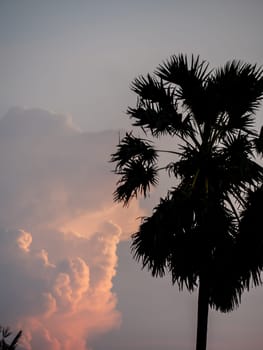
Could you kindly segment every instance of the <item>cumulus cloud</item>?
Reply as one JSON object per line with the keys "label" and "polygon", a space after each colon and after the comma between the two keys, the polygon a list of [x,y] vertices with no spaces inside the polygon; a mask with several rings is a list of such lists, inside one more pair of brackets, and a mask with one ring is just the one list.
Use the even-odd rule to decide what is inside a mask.
{"label": "cumulus cloud", "polygon": [[134,218],[143,214],[136,201],[131,206],[129,212],[112,203],[112,191],[116,180],[111,172],[111,166],[108,161],[110,153],[114,150],[118,135],[112,131],[93,133],[82,132],[74,126],[70,118],[42,110],[28,110],[14,107],[0,121],[0,161],[1,165],[0,188],[0,273],[4,281],[0,292],[1,323],[22,327],[24,331],[23,348],[28,349],[39,349],[68,350],[76,347],[81,350],[89,349],[89,338],[119,326],[122,318],[116,307],[117,299],[112,290],[112,280],[116,272],[117,260],[116,250],[119,241],[135,230]]}

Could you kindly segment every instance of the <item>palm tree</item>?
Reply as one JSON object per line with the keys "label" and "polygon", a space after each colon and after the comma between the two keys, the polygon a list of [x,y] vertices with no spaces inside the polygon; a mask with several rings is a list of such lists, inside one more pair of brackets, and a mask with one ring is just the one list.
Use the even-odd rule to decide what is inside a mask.
{"label": "palm tree", "polygon": [[22,335],[22,331],[20,330],[9,344],[6,340],[12,335],[12,333],[8,327],[2,327],[0,326],[1,339],[0,340],[0,350],[15,350]]}
{"label": "palm tree", "polygon": [[[143,218],[138,231],[132,235],[132,251],[135,259],[142,262],[142,266],[150,270],[153,276],[163,276],[167,273],[171,274],[173,284],[177,283],[180,289],[186,288],[190,291],[199,288],[198,303],[196,350],[206,350],[208,310],[209,306],[223,312],[231,311],[239,305],[242,292],[252,283],[260,284],[260,272],[263,265],[259,258],[252,262],[242,263],[241,255],[251,237],[247,233],[240,234],[241,221],[244,228],[247,209],[246,201],[250,193],[258,193],[263,177],[263,169],[256,161],[256,145],[261,139],[254,128],[255,115],[263,95],[263,70],[259,67],[236,60],[226,63],[224,67],[209,71],[207,62],[193,56],[189,59],[183,54],[171,57],[158,66],[153,75],[140,76],[133,81],[131,88],[138,96],[137,106],[126,111],[136,127],[140,127],[147,138],[135,136],[133,132],[126,133],[110,160],[116,164],[115,173],[120,176],[114,195],[114,200],[128,205],[131,199],[140,195],[147,197],[152,187],[157,185],[160,171],[165,171],[175,179],[173,187],[169,189],[167,194],[154,209],[151,216]],[[166,135],[173,137],[176,147],[171,150],[161,150],[154,147],[153,139]],[[164,167],[157,167],[162,152],[169,152],[175,159]]]}

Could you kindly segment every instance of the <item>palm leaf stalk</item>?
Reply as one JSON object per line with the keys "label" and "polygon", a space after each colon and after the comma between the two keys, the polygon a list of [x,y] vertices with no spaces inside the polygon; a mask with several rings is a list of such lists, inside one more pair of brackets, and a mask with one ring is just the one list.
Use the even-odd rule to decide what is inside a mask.
{"label": "palm leaf stalk", "polygon": [[11,337],[12,333],[9,328],[10,327],[4,327],[0,326],[0,332],[1,336],[0,341],[0,350],[14,350],[16,349],[20,339],[22,335],[22,331],[20,330],[14,337],[11,341],[11,342],[7,340]]}
{"label": "palm leaf stalk", "polygon": [[[183,54],[172,57],[158,66],[153,75],[141,76],[132,81],[131,89],[138,95],[137,106],[128,108],[127,114],[132,119],[132,126],[141,128],[148,139],[135,136],[133,132],[125,133],[110,161],[115,163],[115,172],[119,177],[113,199],[126,205],[139,195],[148,196],[152,188],[158,184],[160,170],[164,170],[175,179],[173,187],[169,189],[167,194],[154,209],[152,215],[143,219],[137,232],[132,235],[132,251],[134,258],[142,263],[143,268],[148,268],[154,276],[163,276],[167,273],[171,274],[173,284],[177,283],[180,289],[187,288],[190,292],[199,288],[196,350],[206,350],[208,307],[227,313],[240,305],[242,292],[253,283],[258,286],[261,282],[260,275],[263,265],[263,238],[260,232],[252,233],[249,226],[254,219],[254,208],[263,202],[262,188],[263,170],[257,161],[256,154],[263,152],[263,130],[258,133],[255,129],[255,114],[263,97],[263,72],[261,67],[234,60],[219,69],[210,70],[207,62],[193,56],[189,59]],[[175,159],[164,167],[157,167],[163,150],[157,150],[149,139],[158,138],[164,135],[172,137],[178,145],[173,150],[167,150]],[[244,262],[244,255],[249,258]]]}

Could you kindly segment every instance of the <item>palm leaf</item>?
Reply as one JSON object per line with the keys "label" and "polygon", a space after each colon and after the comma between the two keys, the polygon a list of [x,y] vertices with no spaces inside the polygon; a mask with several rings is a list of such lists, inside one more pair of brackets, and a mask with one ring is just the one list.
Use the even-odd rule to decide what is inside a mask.
{"label": "palm leaf", "polygon": [[246,202],[246,206],[242,212],[241,216],[240,229],[240,233],[238,242],[240,251],[241,268],[243,272],[245,282],[248,288],[251,280],[256,285],[261,284],[260,273],[263,267],[263,234],[261,229],[262,225],[261,220],[263,201],[263,185],[255,190],[250,192],[247,197]]}
{"label": "palm leaf", "polygon": [[194,220],[190,198],[184,190],[179,188],[168,194],[168,196],[160,201],[159,205],[155,208],[152,216],[145,218],[140,226],[139,231],[132,236],[132,250],[135,260],[141,260],[143,267],[147,267],[152,272],[153,276],[163,276],[168,266],[169,257],[173,249],[180,251],[180,246],[176,245],[176,237],[182,235],[187,231],[189,231]]}
{"label": "palm leaf", "polygon": [[111,162],[116,162],[116,172],[131,161],[132,160],[140,160],[144,164],[149,164],[147,165],[155,164],[157,160],[158,156],[152,145],[150,141],[135,137],[132,133],[126,133],[126,135],[121,141],[117,147],[117,152],[111,155]]}
{"label": "palm leaf", "polygon": [[179,86],[183,89],[188,86],[186,84],[191,80],[194,85],[200,86],[207,78],[211,74],[208,71],[209,64],[205,60],[200,61],[200,56],[195,57],[192,55],[190,63],[186,55],[181,54],[179,55],[173,55],[169,59],[165,61],[156,69],[155,74],[162,79],[166,81],[174,84]]}
{"label": "palm leaf", "polygon": [[[237,120],[244,115],[251,115],[259,108],[263,95],[263,73],[262,68],[257,68],[257,66],[234,60],[234,61],[228,63],[222,68],[218,69],[208,78],[207,89],[213,99],[213,103],[216,107],[218,112],[227,112],[229,116],[229,121],[230,125],[237,125],[241,122]],[[253,118],[250,116],[246,124],[247,127],[252,124]]]}
{"label": "palm leaf", "polygon": [[11,350],[15,349],[18,343],[20,338],[21,338],[22,334],[22,330],[20,330],[14,338],[12,342],[10,343],[9,348]]}
{"label": "palm leaf", "polygon": [[123,175],[117,183],[117,187],[114,193],[114,201],[123,202],[126,206],[132,198],[137,197],[139,193],[145,197],[149,194],[150,186],[156,186],[158,182],[157,167],[149,165],[145,165],[139,160],[131,160],[123,169],[117,173]]}
{"label": "palm leaf", "polygon": [[224,181],[224,186],[226,189],[233,190],[238,194],[242,193],[242,191],[246,192],[250,188],[257,185],[257,183],[263,180],[263,169],[253,158],[253,142],[244,135],[240,134],[235,136],[232,135],[225,139],[221,151],[221,162],[224,161],[224,172],[222,175],[222,181]]}
{"label": "palm leaf", "polygon": [[258,137],[255,138],[254,142],[256,150],[259,155],[263,155],[263,128],[262,126]]}
{"label": "palm leaf", "polygon": [[211,270],[210,279],[210,298],[209,302],[211,307],[222,312],[228,312],[233,310],[238,307],[241,301],[241,296],[244,290],[244,285],[240,273],[240,259],[238,258],[237,249],[235,242],[230,236],[226,239],[221,241],[221,245],[219,245],[214,253],[214,258],[210,266]]}
{"label": "palm leaf", "polygon": [[139,107],[135,108],[128,108],[127,113],[131,118],[135,119],[134,126],[139,126],[143,128],[143,130],[148,129],[150,130],[152,135],[156,137],[167,134],[172,135],[184,133],[188,126],[182,119],[182,115],[172,106],[165,106],[161,108],[157,106],[153,106],[147,102],[143,102]]}
{"label": "palm leaf", "polygon": [[131,90],[138,94],[142,100],[146,100],[150,101],[154,103],[158,103],[160,106],[173,105],[174,101],[174,94],[172,90],[168,88],[165,88],[162,81],[158,81],[156,78],[152,77],[148,74],[146,78],[142,76],[140,76],[134,80],[131,86]]}
{"label": "palm leaf", "polygon": [[158,67],[155,73],[163,80],[176,85],[177,98],[182,101],[185,108],[193,113],[193,117],[199,122],[202,123],[205,119],[209,117],[208,113],[205,113],[204,106],[207,99],[206,96],[205,84],[210,72],[208,72],[208,64],[200,59],[198,55],[196,58],[192,55],[191,62],[188,61],[187,56],[180,55],[178,56],[173,56]]}

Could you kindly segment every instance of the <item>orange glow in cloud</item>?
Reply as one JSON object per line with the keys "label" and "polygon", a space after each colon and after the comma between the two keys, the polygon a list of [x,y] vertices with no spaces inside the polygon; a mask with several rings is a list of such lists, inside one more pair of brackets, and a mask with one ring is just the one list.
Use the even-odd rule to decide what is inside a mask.
{"label": "orange glow in cloud", "polygon": [[[139,218],[146,214],[139,206],[138,201],[132,201],[129,207],[129,211],[125,208],[118,204],[113,204],[103,208],[99,211],[89,212],[83,213],[79,216],[70,220],[60,227],[60,230],[65,233],[73,233],[78,236],[85,237],[89,237],[102,227],[102,222],[111,224],[119,230],[120,239],[125,240],[130,238],[131,233],[135,232],[140,222]],[[139,220],[135,220],[136,217]]]}
{"label": "orange glow in cloud", "polygon": [[24,332],[23,349],[54,350],[71,350],[75,348],[82,350],[89,349],[89,339],[119,326],[121,322],[121,314],[116,310],[117,297],[112,291],[112,280],[116,273],[117,259],[116,253],[118,244],[122,239],[127,239],[140,223],[133,218],[144,215],[137,201],[132,202],[129,211],[112,202],[112,193],[116,179],[111,172],[109,163],[110,151],[116,144],[118,135],[112,132],[105,132],[94,134],[82,133],[69,122],[68,118],[60,117],[46,111],[13,109],[0,122],[0,161],[3,169],[0,181],[0,190],[3,195],[0,201],[0,274],[8,277],[1,292],[0,305],[2,312],[2,322],[22,328]]}
{"label": "orange glow in cloud", "polygon": [[39,262],[40,253],[35,252],[30,249],[26,251],[17,243],[17,249],[24,251],[24,259],[33,266],[30,273],[37,277],[45,279],[45,291],[39,293],[39,300],[42,310],[35,315],[26,315],[20,320],[20,326],[26,330],[24,341],[27,349],[36,348],[36,343],[38,349],[72,349],[73,345],[85,350],[89,336],[102,333],[119,326],[121,317],[116,308],[117,297],[111,292],[112,279],[116,272],[116,265],[117,259],[116,250],[119,234],[118,230],[110,232],[94,234],[92,241],[85,238],[85,242],[91,253],[87,259],[77,256],[78,250],[78,236],[71,235],[68,245],[77,244],[71,250],[74,258],[65,258],[54,264],[46,261],[48,256],[44,253],[45,259]]}

